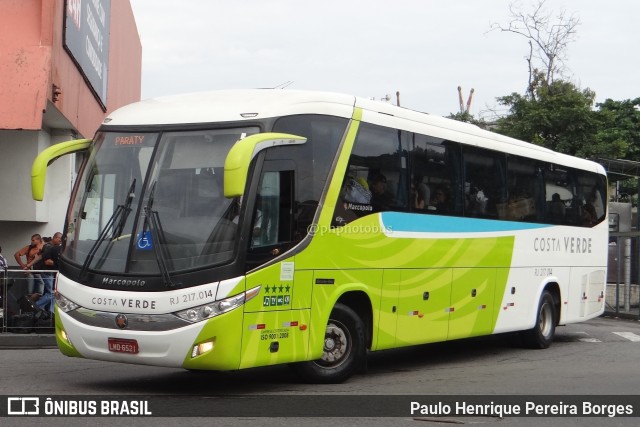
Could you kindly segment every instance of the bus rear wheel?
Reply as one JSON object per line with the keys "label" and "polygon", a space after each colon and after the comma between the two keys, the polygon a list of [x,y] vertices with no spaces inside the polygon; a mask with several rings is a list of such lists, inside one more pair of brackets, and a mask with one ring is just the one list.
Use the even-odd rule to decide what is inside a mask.
{"label": "bus rear wheel", "polygon": [[354,310],[342,304],[336,304],[329,317],[325,332],[323,352],[321,358],[313,361],[298,363],[292,365],[296,371],[305,381],[313,383],[340,383],[347,379],[365,363],[366,354],[365,341],[365,330],[364,323]]}
{"label": "bus rear wheel", "polygon": [[532,329],[525,331],[522,335],[524,345],[529,348],[540,349],[548,348],[554,340],[555,332],[555,328],[557,323],[555,306],[553,297],[550,292],[545,290],[541,295],[537,313],[536,324]]}

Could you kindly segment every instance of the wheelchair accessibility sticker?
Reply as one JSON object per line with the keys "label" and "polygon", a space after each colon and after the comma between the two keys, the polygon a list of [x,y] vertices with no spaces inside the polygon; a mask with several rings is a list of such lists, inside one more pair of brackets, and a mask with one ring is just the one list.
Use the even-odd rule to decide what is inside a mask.
{"label": "wheelchair accessibility sticker", "polygon": [[153,244],[151,232],[152,231],[148,230],[138,234],[137,239],[137,243],[136,245],[138,250],[152,250],[153,248]]}

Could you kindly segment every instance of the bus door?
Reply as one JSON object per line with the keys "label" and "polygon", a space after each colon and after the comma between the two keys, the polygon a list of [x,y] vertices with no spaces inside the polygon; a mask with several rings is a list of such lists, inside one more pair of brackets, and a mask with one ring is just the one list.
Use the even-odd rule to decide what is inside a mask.
{"label": "bus door", "polygon": [[295,164],[291,161],[282,160],[264,162],[258,178],[254,201],[252,211],[248,217],[250,228],[246,258],[247,268],[246,284],[247,288],[261,287],[259,296],[248,302],[245,307],[241,368],[302,360],[306,359],[308,344],[309,303],[305,303],[308,287],[310,295],[310,283],[302,283],[298,293],[294,283],[295,267],[295,258],[287,258],[274,263],[272,261],[290,248],[294,241]]}

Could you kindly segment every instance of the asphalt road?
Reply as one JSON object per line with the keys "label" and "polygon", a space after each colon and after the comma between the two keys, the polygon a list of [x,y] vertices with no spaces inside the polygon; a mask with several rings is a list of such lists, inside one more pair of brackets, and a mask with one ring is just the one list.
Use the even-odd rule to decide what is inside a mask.
{"label": "asphalt road", "polygon": [[[475,397],[495,398],[498,403],[514,395],[517,402],[526,397],[535,400],[551,395],[569,396],[574,395],[607,395],[640,396],[638,365],[640,361],[640,322],[620,319],[600,318],[584,323],[559,327],[554,344],[547,350],[529,350],[515,347],[503,336],[482,338],[378,352],[370,354],[368,372],[355,376],[341,385],[316,385],[302,383],[287,366],[278,366],[234,372],[193,373],[178,369],[118,364],[65,357],[55,349],[0,350],[2,394],[14,396],[50,396],[69,395],[102,398],[111,396],[140,395],[141,400],[153,396],[166,398],[166,405],[179,413],[184,410],[183,402],[191,402],[224,405],[239,413],[229,418],[47,418],[46,425],[111,425],[115,424],[160,426],[181,425],[295,425],[312,426],[328,424],[362,426],[389,425],[496,424],[514,426],[563,425],[640,425],[640,404],[633,418],[522,418],[483,416],[464,417],[411,414],[405,402],[395,403],[394,397],[400,395],[420,401],[422,396],[467,399]],[[280,416],[286,405],[313,415],[327,413],[335,415],[342,405],[359,408],[357,417],[338,417],[269,418],[270,414]],[[45,418],[8,417],[0,421],[4,425],[41,425]],[[397,411],[400,404],[407,415],[391,418],[367,417],[386,405]],[[323,398],[327,396],[340,396],[339,401]],[[616,404],[615,396],[608,400]]]}

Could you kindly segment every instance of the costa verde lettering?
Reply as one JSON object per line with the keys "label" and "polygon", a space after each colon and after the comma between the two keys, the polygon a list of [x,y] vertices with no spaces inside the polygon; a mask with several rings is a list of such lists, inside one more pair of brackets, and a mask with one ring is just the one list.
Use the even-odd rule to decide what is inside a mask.
{"label": "costa verde lettering", "polygon": [[535,238],[534,240],[533,247],[535,252],[562,252],[574,254],[587,254],[592,253],[592,238],[566,237],[561,238],[553,237],[545,237],[543,238]]}
{"label": "costa verde lettering", "polygon": [[156,301],[154,300],[151,301],[135,299],[124,299],[124,297],[121,301],[123,307],[130,308],[156,309]]}
{"label": "costa verde lettering", "polygon": [[143,300],[139,299],[119,298],[95,297],[91,300],[94,305],[110,306],[114,307],[131,308],[149,309],[156,310],[156,300]]}

